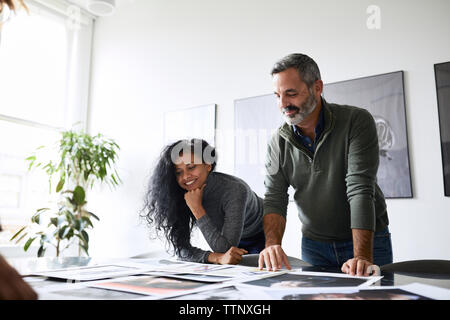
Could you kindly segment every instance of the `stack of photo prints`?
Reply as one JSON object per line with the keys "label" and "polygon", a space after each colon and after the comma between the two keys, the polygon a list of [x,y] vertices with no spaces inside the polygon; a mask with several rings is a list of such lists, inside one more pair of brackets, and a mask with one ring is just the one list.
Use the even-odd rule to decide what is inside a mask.
{"label": "stack of photo prints", "polygon": [[235,265],[220,265],[185,262],[172,259],[129,259],[115,264],[96,264],[87,266],[50,270],[24,275],[25,280],[38,292],[40,299],[47,300],[168,300],[340,300],[433,300],[450,299],[450,290],[428,285],[416,283],[399,286],[380,286],[382,276],[361,277],[338,273],[311,272],[298,269],[274,271],[259,270],[258,268]]}

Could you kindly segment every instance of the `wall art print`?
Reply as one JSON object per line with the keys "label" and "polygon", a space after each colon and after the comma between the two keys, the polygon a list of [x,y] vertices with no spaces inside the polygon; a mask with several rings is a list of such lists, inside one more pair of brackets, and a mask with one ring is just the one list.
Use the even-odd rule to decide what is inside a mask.
{"label": "wall art print", "polygon": [[443,168],[444,188],[444,192],[445,196],[450,196],[450,62],[434,64],[437,95],[438,110],[440,130],[441,148]]}
{"label": "wall art print", "polygon": [[404,89],[404,76],[403,71],[390,73],[343,81],[324,84],[323,95],[327,102],[361,107],[367,109],[372,115],[376,123],[379,143],[379,150],[380,162],[377,177],[378,183],[386,198],[409,198],[413,196],[412,190],[408,147]]}

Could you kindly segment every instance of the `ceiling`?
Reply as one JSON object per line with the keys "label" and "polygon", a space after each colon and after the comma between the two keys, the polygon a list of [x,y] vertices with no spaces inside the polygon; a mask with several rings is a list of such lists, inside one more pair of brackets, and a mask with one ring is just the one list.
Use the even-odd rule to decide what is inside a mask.
{"label": "ceiling", "polygon": [[[90,0],[66,0],[67,2],[72,3],[87,11],[87,2]],[[127,3],[131,3],[135,1],[136,0],[115,0],[116,4],[116,11],[122,4]]]}

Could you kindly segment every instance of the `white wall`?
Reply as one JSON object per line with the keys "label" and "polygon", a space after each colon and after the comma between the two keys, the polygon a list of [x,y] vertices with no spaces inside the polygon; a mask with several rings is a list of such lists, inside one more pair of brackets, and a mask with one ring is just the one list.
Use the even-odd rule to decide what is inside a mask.
{"label": "white wall", "polygon": [[[450,2],[446,0],[344,0],[301,1],[295,0],[191,0],[136,0],[123,2],[114,16],[98,19],[95,28],[89,128],[92,133],[101,132],[115,139],[122,148],[119,166],[124,184],[114,192],[104,189],[91,193],[90,208],[102,218],[91,235],[91,255],[114,256],[129,256],[150,250],[161,245],[148,240],[146,226],[138,226],[138,214],[150,169],[162,146],[162,115],[165,110],[216,103],[218,107],[217,126],[220,131],[233,129],[233,100],[272,92],[270,70],[274,62],[285,55],[294,52],[306,53],[315,59],[319,66],[325,83],[401,70],[405,71],[406,105],[409,146],[414,198],[387,200],[394,249],[395,261],[426,258],[450,259],[450,198],[444,196],[436,94],[433,64],[450,60]],[[289,255],[300,257],[300,227],[295,208],[291,204],[285,238],[285,248]],[[217,170],[233,174],[233,144],[217,144],[220,159]],[[381,10],[381,29],[371,31],[365,24],[370,15],[366,11],[369,5],[377,5]]]}

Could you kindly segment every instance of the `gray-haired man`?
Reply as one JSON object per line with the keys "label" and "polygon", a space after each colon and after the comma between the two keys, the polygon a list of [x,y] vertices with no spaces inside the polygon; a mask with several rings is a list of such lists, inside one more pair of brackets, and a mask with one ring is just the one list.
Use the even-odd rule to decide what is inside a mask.
{"label": "gray-haired man", "polygon": [[392,250],[388,219],[384,197],[376,181],[376,177],[379,161],[378,139],[374,120],[367,110],[355,107],[327,103],[321,96],[323,85],[317,64],[308,56],[301,54],[292,54],[277,62],[272,71],[274,90],[281,111],[286,121],[273,136],[268,145],[266,165],[271,170],[266,175],[265,182],[266,190],[264,202],[264,228],[266,239],[266,248],[260,253],[259,264],[261,270],[265,264],[268,270],[278,270],[283,264],[290,269],[289,263],[281,245],[285,227],[288,199],[287,189],[291,185],[295,191],[294,198],[302,225],[302,259],[316,266],[340,267],[343,272],[351,274],[367,275],[367,267],[373,264],[380,265],[392,263]]}

